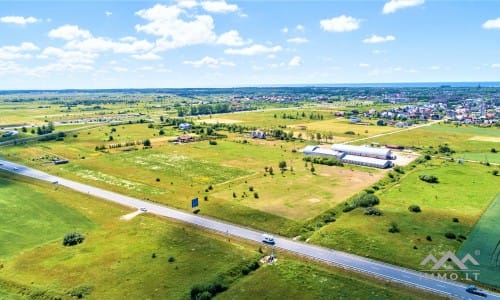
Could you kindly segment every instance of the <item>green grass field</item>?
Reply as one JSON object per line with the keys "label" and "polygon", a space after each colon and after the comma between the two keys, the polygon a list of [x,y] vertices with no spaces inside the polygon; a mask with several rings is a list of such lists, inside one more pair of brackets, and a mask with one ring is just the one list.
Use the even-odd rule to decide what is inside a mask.
{"label": "green grass field", "polygon": [[[404,176],[389,189],[378,194],[381,202],[378,208],[382,210],[383,216],[366,216],[360,208],[348,213],[343,213],[335,222],[323,227],[311,237],[311,241],[319,244],[402,265],[412,268],[419,269],[420,262],[430,253],[441,255],[448,250],[455,251],[461,247],[461,243],[456,240],[448,239],[443,235],[447,232],[452,232],[458,235],[468,236],[472,228],[498,192],[497,177],[492,175],[489,167],[479,164],[467,163],[463,165],[436,160],[426,165],[420,165],[415,170],[407,172]],[[427,174],[437,176],[440,182],[436,184],[430,184],[419,180],[418,175]],[[400,233],[389,233],[390,222],[396,222],[400,230]],[[420,206],[422,212],[418,213],[409,212],[408,207],[414,204]],[[458,218],[459,222],[453,222],[452,218]],[[431,237],[432,241],[426,240],[427,235]]]}
{"label": "green grass field", "polygon": [[8,175],[2,172],[0,174],[0,205],[2,212],[0,215],[0,242],[0,258],[10,257],[17,254],[21,251],[33,248],[56,241],[61,244],[62,238],[66,233],[73,231],[81,231],[85,232],[91,229],[94,225],[90,220],[78,212],[59,203],[52,200],[48,196],[36,189],[32,189],[27,185],[18,183],[8,179]]}
{"label": "green grass field", "polygon": [[[300,296],[304,299],[315,299],[330,298],[331,293],[337,293],[340,299],[354,294],[360,297],[375,296],[387,299],[427,299],[430,295],[401,286],[390,284],[349,272],[323,266],[278,253],[278,261],[276,265],[262,267],[246,276],[241,275],[242,266],[263,256],[258,251],[258,245],[207,232],[191,226],[148,215],[140,215],[131,220],[120,220],[121,216],[130,212],[126,209],[105,201],[99,200],[61,188],[55,191],[50,185],[18,177],[10,182],[11,186],[37,191],[39,197],[44,197],[59,206],[82,215],[96,225],[84,232],[86,239],[82,244],[71,247],[63,247],[59,240],[34,247],[19,249],[9,257],[0,257],[0,298],[5,299],[74,299],[69,293],[85,290],[90,291],[84,298],[95,299],[189,299],[190,288],[196,284],[207,284],[220,277],[230,288],[216,298],[223,299],[254,299],[255,294],[271,299],[282,296],[291,297]],[[13,211],[7,211],[8,215],[27,221],[33,220],[30,215],[19,215]],[[58,220],[47,215],[39,217],[49,223],[58,224]],[[262,247],[265,253],[271,251],[266,247]]]}
{"label": "green grass field", "polygon": [[500,195],[499,193],[474,227],[468,238],[460,248],[456,255],[461,258],[470,253],[478,262],[480,266],[473,266],[469,265],[470,269],[480,270],[479,281],[500,288],[500,260],[498,260],[500,256],[500,247],[496,248],[500,242],[500,237],[498,234],[498,222],[500,219]]}

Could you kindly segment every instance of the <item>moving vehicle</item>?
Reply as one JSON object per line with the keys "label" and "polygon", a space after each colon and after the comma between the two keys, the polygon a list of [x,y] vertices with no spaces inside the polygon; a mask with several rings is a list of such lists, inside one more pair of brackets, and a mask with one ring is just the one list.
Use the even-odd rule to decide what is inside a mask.
{"label": "moving vehicle", "polygon": [[487,297],[487,294],[473,285],[471,285],[466,288],[466,292],[479,296],[483,297]]}
{"label": "moving vehicle", "polygon": [[270,244],[274,244],[275,242],[274,237],[271,235],[267,234],[263,234],[262,237],[262,242]]}
{"label": "moving vehicle", "polygon": [[142,207],[141,206],[140,211],[146,212],[148,210],[144,207]]}

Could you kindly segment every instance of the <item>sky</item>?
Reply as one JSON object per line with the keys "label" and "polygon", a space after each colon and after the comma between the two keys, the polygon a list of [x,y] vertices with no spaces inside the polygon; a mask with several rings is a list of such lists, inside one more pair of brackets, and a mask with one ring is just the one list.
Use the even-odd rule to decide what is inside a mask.
{"label": "sky", "polygon": [[269,1],[259,0],[234,1],[228,0],[108,1],[0,1],[0,90],[43,89],[158,88],[261,86],[266,85],[367,83],[500,81],[500,1],[365,0],[349,1],[322,0],[312,1],[290,0]]}

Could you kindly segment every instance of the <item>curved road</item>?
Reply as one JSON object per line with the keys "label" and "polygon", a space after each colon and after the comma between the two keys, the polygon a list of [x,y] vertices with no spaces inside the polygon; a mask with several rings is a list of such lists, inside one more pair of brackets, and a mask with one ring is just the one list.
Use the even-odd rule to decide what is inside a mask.
{"label": "curved road", "polygon": [[[296,254],[357,271],[374,276],[458,299],[483,299],[485,298],[465,292],[466,285],[457,282],[442,280],[430,277],[426,274],[350,254],[292,240],[282,237],[275,237],[276,247]],[[262,239],[262,232],[242,227],[210,218],[199,216],[186,212],[173,209],[157,204],[137,199],[55,176],[18,164],[0,159],[0,169],[40,180],[54,183],[87,194],[133,208],[146,208],[148,212],[154,214],[186,222],[212,230],[250,240],[260,243]],[[488,295],[487,299],[493,299],[500,300],[500,295],[485,291]]]}

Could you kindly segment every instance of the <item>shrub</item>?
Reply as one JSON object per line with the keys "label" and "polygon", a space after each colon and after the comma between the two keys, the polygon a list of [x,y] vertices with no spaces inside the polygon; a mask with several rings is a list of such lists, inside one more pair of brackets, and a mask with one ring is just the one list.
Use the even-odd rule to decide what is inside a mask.
{"label": "shrub", "polygon": [[171,263],[175,262],[175,258],[172,256],[171,255],[168,259],[168,262]]}
{"label": "shrub", "polygon": [[369,207],[365,209],[365,213],[363,214],[367,215],[380,216],[382,215],[382,212],[378,209],[373,207]]}
{"label": "shrub", "polygon": [[390,233],[396,233],[400,232],[399,227],[398,229],[397,223],[393,222],[391,222],[390,227],[388,230]]}
{"label": "shrub", "polygon": [[427,241],[432,241],[432,237],[429,235],[427,235],[426,238]]}
{"label": "shrub", "polygon": [[403,174],[405,173],[403,169],[401,169],[403,168],[399,166],[395,166],[393,169],[394,171],[398,173]]}
{"label": "shrub", "polygon": [[209,140],[209,145],[217,145],[217,141],[213,140]]}
{"label": "shrub", "polygon": [[345,132],[344,133],[344,134],[349,135],[355,135],[355,132],[351,131],[347,131]]}
{"label": "shrub", "polygon": [[492,173],[495,177],[496,176],[499,174],[499,171],[497,170],[493,170]]}
{"label": "shrub", "polygon": [[459,234],[461,235],[458,235],[458,239],[459,238],[463,240],[466,240],[467,238],[463,235]]}
{"label": "shrub", "polygon": [[63,243],[64,246],[73,246],[79,244],[83,242],[85,238],[82,234],[75,232],[71,232],[73,233],[69,233],[64,236]]}
{"label": "shrub", "polygon": [[253,186],[250,186],[249,189],[250,192],[253,192],[254,190]]}
{"label": "shrub", "polygon": [[85,296],[90,295],[93,289],[93,286],[87,285],[81,285],[76,287],[75,287],[68,290],[67,292],[71,297],[78,298],[78,299],[85,298]]}
{"label": "shrub", "polygon": [[357,206],[364,207],[370,207],[376,205],[378,205],[380,202],[379,198],[376,195],[372,194],[363,194],[363,195],[359,197],[360,198],[354,200],[355,204],[357,204]]}
{"label": "shrub", "polygon": [[410,205],[408,208],[409,211],[412,212],[418,213],[421,212],[421,208],[417,205]]}
{"label": "shrub", "polygon": [[419,179],[426,182],[431,183],[438,183],[439,181],[437,177],[432,175],[419,175]]}
{"label": "shrub", "polygon": [[160,182],[160,178],[156,178],[156,182]]}
{"label": "shrub", "polygon": [[349,212],[355,209],[357,207],[350,205],[348,205],[344,207],[342,211],[345,212]]}
{"label": "shrub", "polygon": [[458,223],[459,221],[459,219],[455,217],[452,219],[453,222]]}
{"label": "shrub", "polygon": [[259,194],[256,192],[254,192],[254,198],[257,199],[259,198]]}
{"label": "shrub", "polygon": [[456,235],[454,233],[450,232],[446,232],[445,235],[446,238],[451,239],[456,239]]}

